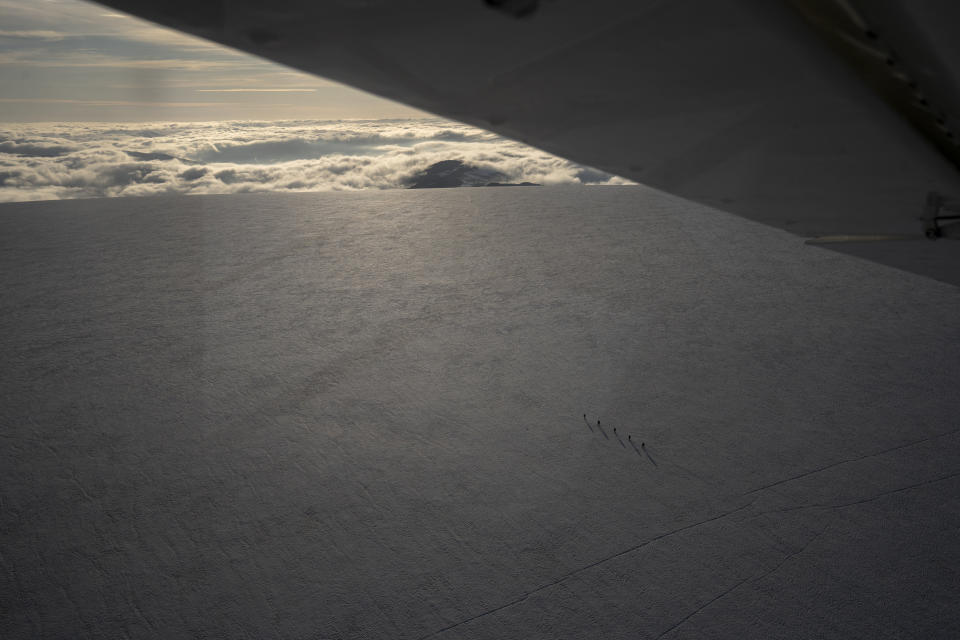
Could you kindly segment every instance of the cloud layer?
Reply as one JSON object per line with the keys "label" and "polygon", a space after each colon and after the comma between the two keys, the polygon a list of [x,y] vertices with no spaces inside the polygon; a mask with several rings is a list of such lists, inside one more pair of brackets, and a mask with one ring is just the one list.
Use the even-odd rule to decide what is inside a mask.
{"label": "cloud layer", "polygon": [[626,184],[630,182],[468,126],[437,119],[419,120],[232,122],[169,124],[132,124],[92,123],[10,125],[0,129],[0,201],[15,201],[168,194],[225,193],[263,191],[318,191],[403,188],[412,175],[441,160],[458,160],[482,170],[500,173],[510,182],[532,182],[542,184]]}

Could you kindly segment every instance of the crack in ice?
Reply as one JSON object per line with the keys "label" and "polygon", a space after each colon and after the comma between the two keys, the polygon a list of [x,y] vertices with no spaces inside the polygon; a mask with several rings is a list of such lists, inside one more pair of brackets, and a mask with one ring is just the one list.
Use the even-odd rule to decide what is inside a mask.
{"label": "crack in ice", "polygon": [[751,506],[753,502],[749,503],[704,520],[699,521],[664,533],[632,546],[562,575],[554,580],[544,584],[524,593],[508,602],[447,626],[418,638],[418,640],[425,640],[436,636],[455,628],[500,611],[520,603],[537,593],[551,587],[556,586],[576,575],[610,561],[638,550],[653,543],[693,528],[716,521],[734,514]]}
{"label": "crack in ice", "polygon": [[952,473],[883,492],[872,496],[844,503],[834,504],[809,504],[770,510],[759,513],[757,517],[775,513],[784,513],[794,511],[809,509],[839,509],[872,502],[891,495],[905,491],[948,480],[960,476],[960,471]]}
{"label": "crack in ice", "polygon": [[655,640],[659,640],[679,627],[694,616],[725,596],[732,592],[748,581],[750,576],[741,580],[726,590],[722,592],[702,605],[656,637]]}
{"label": "crack in ice", "polygon": [[724,597],[735,591],[741,586],[747,582],[756,582],[770,576],[776,572],[784,565],[793,558],[805,552],[829,527],[829,523],[811,538],[799,549],[787,555],[776,565],[770,569],[755,576],[744,578],[729,588],[708,601],[667,629],[657,636],[656,640],[662,638],[678,628],[693,617]]}
{"label": "crack in ice", "polygon": [[960,429],[956,429],[939,434],[893,447],[877,452],[836,462],[822,467],[798,474],[760,487],[749,491],[742,495],[746,496],[783,484],[828,470],[835,467],[883,455],[888,453],[952,435],[960,432]]}

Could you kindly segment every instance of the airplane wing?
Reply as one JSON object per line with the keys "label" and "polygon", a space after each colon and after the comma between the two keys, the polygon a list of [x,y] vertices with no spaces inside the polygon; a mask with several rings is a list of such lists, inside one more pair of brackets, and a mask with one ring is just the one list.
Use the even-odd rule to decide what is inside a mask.
{"label": "airplane wing", "polygon": [[[809,238],[825,238],[834,249],[862,240],[881,245],[855,249],[871,258],[948,281],[957,281],[957,247],[897,243],[898,239],[954,235],[950,197],[960,196],[960,51],[951,28],[960,22],[960,6],[946,1],[751,0],[597,1],[497,0],[452,3],[447,0],[342,0],[329,2],[228,0],[222,2],[106,0],[103,4],[300,69],[520,140],[558,155]],[[946,199],[927,207],[931,193]]]}

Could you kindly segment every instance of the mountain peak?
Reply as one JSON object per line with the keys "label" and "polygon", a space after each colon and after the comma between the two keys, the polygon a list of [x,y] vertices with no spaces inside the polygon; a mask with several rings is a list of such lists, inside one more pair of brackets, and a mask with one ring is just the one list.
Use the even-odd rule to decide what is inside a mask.
{"label": "mountain peak", "polygon": [[[411,189],[424,188],[442,188],[488,186],[514,186],[518,183],[506,183],[507,176],[497,170],[486,168],[482,168],[467,164],[460,160],[444,160],[435,163],[409,177],[405,182],[406,186]],[[536,186],[532,183],[525,182],[522,186]]]}

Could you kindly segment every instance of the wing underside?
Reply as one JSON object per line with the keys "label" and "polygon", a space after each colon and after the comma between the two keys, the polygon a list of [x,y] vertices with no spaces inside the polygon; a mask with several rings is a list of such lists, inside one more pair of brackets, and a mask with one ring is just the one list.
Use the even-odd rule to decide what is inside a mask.
{"label": "wing underside", "polygon": [[807,237],[849,235],[923,235],[923,206],[929,192],[960,194],[955,112],[960,55],[948,29],[960,19],[960,8],[945,2],[853,2],[800,0],[773,3],[754,0],[694,1],[503,2],[385,1],[305,2],[301,0],[151,3],[140,0],[107,0],[110,6],[451,118],[479,126],[592,166]]}

